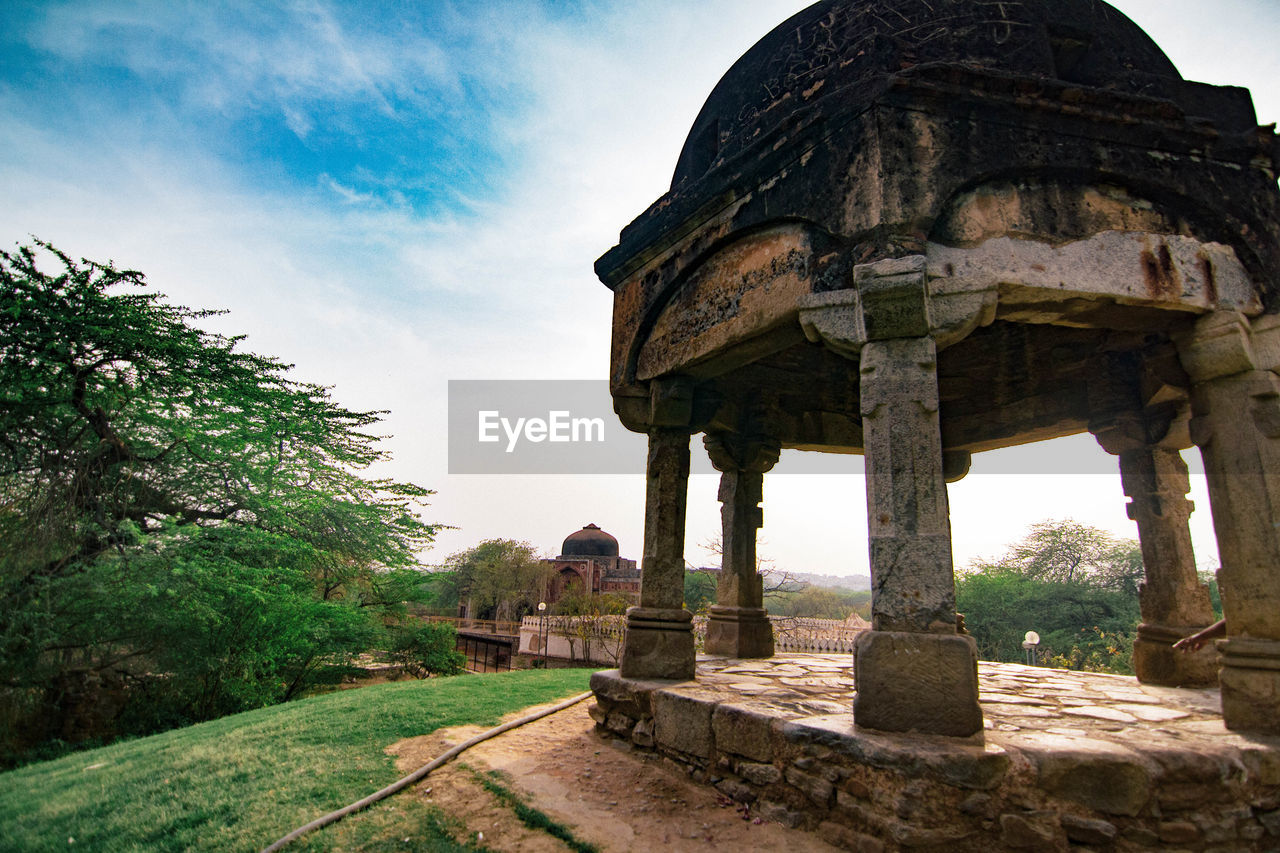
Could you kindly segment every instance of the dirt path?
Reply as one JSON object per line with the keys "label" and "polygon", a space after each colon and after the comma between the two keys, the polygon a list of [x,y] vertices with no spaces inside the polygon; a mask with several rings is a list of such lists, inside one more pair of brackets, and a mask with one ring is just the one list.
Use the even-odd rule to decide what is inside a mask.
{"label": "dirt path", "polygon": [[[569,846],[543,831],[528,829],[508,807],[503,807],[475,780],[475,771],[497,770],[507,774],[509,787],[525,796],[526,802],[571,829],[575,837],[610,852],[661,848],[666,853],[705,850],[710,846],[745,849],[784,849],[791,853],[805,853],[836,850],[811,834],[759,820],[709,786],[692,783],[684,774],[658,760],[626,749],[620,742],[598,736],[587,713],[591,699],[485,742],[433,773],[406,796],[420,797],[465,821],[469,834],[483,833],[482,843],[493,850],[532,853],[569,850]],[[476,727],[460,727],[398,742],[388,749],[404,772],[408,773],[457,744],[483,730]]]}

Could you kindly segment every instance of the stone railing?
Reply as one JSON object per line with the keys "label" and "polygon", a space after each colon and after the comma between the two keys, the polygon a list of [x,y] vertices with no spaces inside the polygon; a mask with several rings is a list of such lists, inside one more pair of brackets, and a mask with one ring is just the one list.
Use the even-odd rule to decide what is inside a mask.
{"label": "stone railing", "polygon": [[774,632],[775,650],[781,652],[805,652],[822,653],[853,652],[855,642],[858,636],[871,627],[865,623],[854,625],[841,620],[836,620],[796,617],[770,617]]}
{"label": "stone railing", "polygon": [[[870,627],[866,623],[854,625],[841,620],[795,617],[769,616],[773,628],[775,652],[852,653],[857,636]],[[694,616],[695,647],[699,650],[704,649],[708,616]]]}
{"label": "stone railing", "polygon": [[621,615],[603,615],[590,617],[568,616],[527,616],[521,621],[519,650],[520,654],[539,655],[564,659],[585,661],[616,666],[619,662],[627,618]]}
{"label": "stone railing", "polygon": [[532,629],[537,630],[542,626],[546,630],[562,633],[569,633],[581,630],[584,627],[600,636],[621,636],[625,629],[625,615],[606,615],[585,617],[557,615],[541,617],[534,615],[524,616],[520,624],[521,632]]}
{"label": "stone railing", "polygon": [[[523,654],[545,654],[552,657],[616,665],[626,628],[625,616],[617,615],[590,617],[560,616],[525,616],[521,623],[519,651]],[[856,638],[869,627],[864,623],[858,625],[839,620],[771,616],[776,652],[852,653]],[[707,624],[707,616],[695,616],[693,622],[696,649],[704,649]]]}

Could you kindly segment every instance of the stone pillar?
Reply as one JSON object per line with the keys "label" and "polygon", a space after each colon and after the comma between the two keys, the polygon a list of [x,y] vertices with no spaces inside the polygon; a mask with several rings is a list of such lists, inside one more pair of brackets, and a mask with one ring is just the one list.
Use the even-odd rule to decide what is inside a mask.
{"label": "stone pillar", "polygon": [[1280,365],[1280,327],[1275,316],[1263,316],[1253,323],[1239,314],[1223,312],[1201,318],[1190,333],[1177,340],[1180,358],[1193,383],[1191,435],[1203,455],[1221,563],[1219,580],[1228,637],[1218,645],[1223,658],[1220,676],[1224,722],[1231,729],[1280,735],[1280,528],[1280,380],[1273,371]]}
{"label": "stone pillar", "polygon": [[1188,471],[1178,449],[1157,444],[1168,432],[1169,419],[1153,424],[1143,417],[1137,372],[1139,365],[1132,357],[1118,355],[1110,358],[1105,375],[1090,387],[1090,405],[1097,411],[1089,428],[1105,451],[1118,457],[1123,489],[1130,500],[1126,513],[1137,524],[1145,577],[1139,591],[1141,619],[1134,645],[1133,666],[1140,682],[1172,686],[1204,686],[1217,684],[1217,654],[1210,646],[1193,653],[1175,651],[1171,644],[1209,625],[1214,619],[1207,586],[1199,582],[1188,522],[1195,505],[1185,497],[1190,487]]}
{"label": "stone pillar", "polygon": [[870,341],[861,349],[860,382],[869,523],[873,627],[859,638],[855,652],[855,724],[888,731],[916,731],[959,736],[975,734],[983,729],[978,697],[976,643],[968,636],[957,635],[949,517],[940,430],[935,343],[928,337]]}
{"label": "stone pillar", "polygon": [[627,610],[627,628],[620,669],[623,678],[688,680],[694,678],[696,660],[692,628],[692,615],[683,607],[684,547],[689,466],[689,428],[656,426],[649,429],[645,527],[640,604]]}
{"label": "stone pillar", "polygon": [[1130,501],[1126,513],[1137,523],[1146,579],[1140,589],[1141,618],[1133,653],[1134,669],[1139,681],[1170,686],[1205,686],[1217,683],[1217,663],[1211,647],[1190,654],[1172,650],[1172,643],[1209,625],[1214,620],[1208,587],[1198,581],[1188,522],[1194,504],[1185,498],[1190,486],[1187,467],[1178,451],[1146,445],[1119,454],[1122,484]]}
{"label": "stone pillar", "polygon": [[774,654],[772,627],[763,604],[763,580],[757,569],[757,530],[763,523],[761,504],[763,476],[778,461],[780,449],[776,442],[764,438],[718,433],[706,435],[704,443],[713,465],[722,472],[718,497],[722,504],[722,564],[717,593],[717,604],[710,608],[706,645],[706,653],[739,658],[767,658]]}

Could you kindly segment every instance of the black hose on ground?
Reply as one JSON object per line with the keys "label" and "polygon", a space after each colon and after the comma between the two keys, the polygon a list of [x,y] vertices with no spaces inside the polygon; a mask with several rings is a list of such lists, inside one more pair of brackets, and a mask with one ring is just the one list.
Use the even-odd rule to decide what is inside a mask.
{"label": "black hose on ground", "polygon": [[305,834],[336,822],[346,816],[363,809],[421,780],[432,771],[471,747],[495,736],[569,707],[593,695],[588,691],[549,707],[488,730],[454,747],[407,776],[360,800],[325,815],[289,833],[262,850],[261,853],[273,853]]}

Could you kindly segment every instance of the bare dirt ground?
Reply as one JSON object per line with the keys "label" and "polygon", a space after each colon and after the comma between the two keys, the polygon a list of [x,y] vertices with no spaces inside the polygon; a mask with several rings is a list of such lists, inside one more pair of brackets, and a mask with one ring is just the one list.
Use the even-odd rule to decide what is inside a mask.
{"label": "bare dirt ground", "polygon": [[[571,849],[545,831],[528,829],[509,807],[503,806],[476,781],[476,771],[499,770],[507,776],[507,785],[534,807],[570,829],[576,838],[609,852],[660,849],[667,851],[701,851],[713,847],[780,850],[799,853],[836,850],[812,834],[760,820],[741,806],[656,759],[625,748],[619,741],[597,735],[587,711],[591,699],[476,745],[402,796],[420,797],[466,823],[468,837],[493,850],[544,853]],[[483,730],[477,727],[459,727],[397,742],[387,749],[406,774]],[[535,711],[525,708],[517,717]]]}

